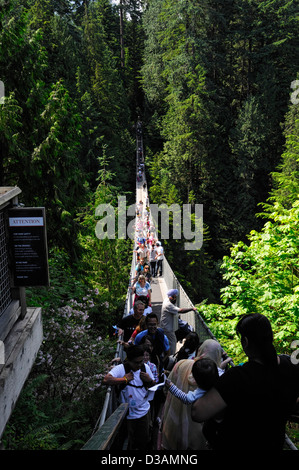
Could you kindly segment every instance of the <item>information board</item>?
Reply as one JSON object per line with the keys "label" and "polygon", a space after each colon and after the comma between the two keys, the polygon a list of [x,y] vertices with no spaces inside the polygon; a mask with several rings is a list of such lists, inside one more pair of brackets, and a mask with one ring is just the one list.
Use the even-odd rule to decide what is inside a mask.
{"label": "information board", "polygon": [[48,256],[46,229],[46,225],[45,208],[41,207],[36,208],[16,207],[8,210],[8,218],[9,238],[13,277],[13,283],[15,287],[44,286],[49,286]]}

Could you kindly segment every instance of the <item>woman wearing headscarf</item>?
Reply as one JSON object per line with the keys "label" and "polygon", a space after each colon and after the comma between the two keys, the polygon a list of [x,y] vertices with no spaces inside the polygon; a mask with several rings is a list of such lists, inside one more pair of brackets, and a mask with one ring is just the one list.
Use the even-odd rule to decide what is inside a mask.
{"label": "woman wearing headscarf", "polygon": [[198,357],[208,357],[211,359],[213,359],[217,366],[219,375],[220,376],[223,374],[227,365],[231,361],[231,357],[227,357],[223,360],[224,352],[220,344],[216,340],[212,339],[209,339],[204,341],[204,343],[200,347],[197,354]]}
{"label": "woman wearing headscarf", "polygon": [[[164,407],[162,438],[162,449],[167,450],[206,450],[206,439],[202,432],[202,424],[193,421],[191,417],[191,406],[187,406],[168,392]],[[221,367],[222,347],[216,340],[206,340],[199,349],[195,359],[185,359],[177,362],[170,374],[169,379],[181,390],[186,393],[196,389],[197,385],[192,375],[192,367],[195,361],[202,357],[208,357],[214,360],[219,369]]]}

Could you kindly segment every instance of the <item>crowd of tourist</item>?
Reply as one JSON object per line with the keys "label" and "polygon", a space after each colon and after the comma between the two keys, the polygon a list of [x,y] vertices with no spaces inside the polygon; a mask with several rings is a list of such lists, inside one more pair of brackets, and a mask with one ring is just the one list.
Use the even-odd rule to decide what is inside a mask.
{"label": "crowd of tourist", "polygon": [[[160,325],[158,317],[152,310],[152,279],[163,274],[164,249],[156,236],[155,227],[151,217],[144,173],[142,146],[138,146],[138,162],[137,181],[142,187],[144,198],[140,199],[136,207],[135,242],[136,270],[132,280],[131,293],[134,297],[132,311],[118,322],[118,332],[126,354],[124,362],[113,367],[104,378],[104,384],[117,386],[120,391],[120,400],[129,404],[128,419],[128,450],[143,450],[160,449],[169,451],[184,450],[196,451],[209,449],[218,450],[279,450],[283,449],[286,421],[299,400],[299,366],[292,363],[289,356],[277,355],[273,345],[273,335],[270,321],[263,315],[254,313],[243,316],[237,324],[236,330],[248,360],[245,364],[234,366],[217,341],[213,339],[202,341],[196,332],[189,333],[177,352],[177,334],[179,315],[195,308],[179,308],[176,303],[178,293],[176,289],[169,290],[161,308]],[[149,399],[149,388],[160,383],[164,385],[155,393],[153,401]],[[156,423],[159,427],[160,440],[158,445],[152,440],[153,430]],[[137,124],[137,135],[142,137],[142,126]]]}

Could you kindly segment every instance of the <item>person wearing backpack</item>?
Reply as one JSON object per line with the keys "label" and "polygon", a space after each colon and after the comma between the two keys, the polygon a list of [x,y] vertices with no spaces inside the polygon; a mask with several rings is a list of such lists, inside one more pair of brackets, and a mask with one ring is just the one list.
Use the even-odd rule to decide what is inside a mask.
{"label": "person wearing backpack", "polygon": [[144,363],[144,348],[141,346],[132,346],[126,351],[127,357],[125,362],[112,368],[104,378],[103,383],[106,385],[114,385],[120,387],[120,402],[129,404],[129,409],[127,417],[128,435],[128,450],[148,450],[150,441],[150,403],[148,399],[148,388],[156,384],[150,367]]}

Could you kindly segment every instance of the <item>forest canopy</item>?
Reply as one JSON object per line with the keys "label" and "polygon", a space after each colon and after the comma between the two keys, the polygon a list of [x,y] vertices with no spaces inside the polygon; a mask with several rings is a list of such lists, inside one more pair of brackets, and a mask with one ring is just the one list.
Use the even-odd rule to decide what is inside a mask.
{"label": "forest canopy", "polygon": [[51,285],[48,289],[27,289],[28,302],[43,307],[45,340],[28,384],[11,420],[5,438],[6,448],[31,449],[79,448],[89,435],[105,390],[100,383],[115,346],[112,327],[123,313],[132,255],[132,243],[129,239],[100,240],[95,236],[96,208],[101,202],[116,206],[119,194],[126,195],[128,204],[135,203],[135,122],[140,114],[143,123],[146,173],[151,203],[203,204],[204,213],[204,242],[201,251],[184,251],[182,240],[164,240],[166,256],[179,280],[217,337],[238,361],[243,358],[234,336],[234,327],[241,314],[251,311],[265,313],[273,323],[276,345],[281,352],[290,352],[290,345],[298,336],[299,295],[298,270],[299,209],[298,100],[299,79],[297,2],[293,0],[118,0],[10,0],[0,2],[0,79],[5,86],[5,95],[0,104],[0,186],[20,186],[24,205],[46,207]]}

